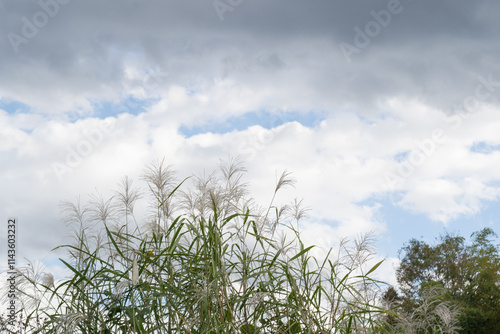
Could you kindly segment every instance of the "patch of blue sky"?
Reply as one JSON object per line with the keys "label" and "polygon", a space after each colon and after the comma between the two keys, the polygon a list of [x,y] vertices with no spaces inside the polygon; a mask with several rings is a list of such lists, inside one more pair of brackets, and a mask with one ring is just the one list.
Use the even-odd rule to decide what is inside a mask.
{"label": "patch of blue sky", "polygon": [[0,109],[5,111],[10,114],[21,113],[27,113],[31,111],[31,107],[28,105],[18,101],[14,101],[9,99],[0,98]]}
{"label": "patch of blue sky", "polygon": [[212,133],[222,134],[234,131],[241,131],[256,125],[262,126],[263,128],[270,129],[277,127],[283,124],[295,121],[307,127],[316,127],[321,121],[325,119],[325,114],[321,112],[280,112],[271,112],[262,110],[260,111],[253,111],[237,117],[231,117],[221,122],[210,122],[204,125],[191,127],[183,125],[179,129],[180,133],[187,137],[190,137],[199,134],[211,132]]}
{"label": "patch of blue sky", "polygon": [[488,227],[492,228],[496,233],[500,234],[500,203],[497,199],[497,201],[482,202],[481,211],[475,214],[471,215],[465,215],[458,218],[449,224],[449,229],[458,231],[460,235],[468,238],[473,232],[477,232],[483,228]]}
{"label": "patch of blue sky", "polygon": [[484,154],[488,154],[492,153],[496,151],[500,151],[500,145],[491,145],[483,141],[479,142],[477,142],[473,144],[470,148],[471,153],[472,152]]}
{"label": "patch of blue sky", "polygon": [[[61,280],[66,278],[67,274],[71,273],[70,269],[66,267],[66,265],[60,260],[60,256],[50,254],[43,258],[41,261],[47,270],[47,271],[52,273],[54,275],[54,279],[57,280]],[[55,273],[50,269],[55,269],[53,268],[58,268],[59,273],[66,272],[66,275],[58,275],[58,273]]]}
{"label": "patch of blue sky", "polygon": [[124,113],[128,113],[134,115],[138,115],[146,111],[148,107],[154,104],[158,99],[143,99],[129,95],[122,98],[119,102],[103,101],[93,101],[92,104],[94,109],[92,117],[97,117],[103,119],[107,117],[114,116]]}
{"label": "patch of blue sky", "polygon": [[[413,238],[431,243],[441,234],[445,232],[445,226],[440,222],[433,221],[423,214],[419,214],[411,211],[396,204],[391,197],[374,197],[358,202],[357,205],[370,207],[379,206],[379,207],[374,215],[373,219],[380,223],[384,223],[385,231],[376,231],[374,245],[378,254],[384,257],[398,257],[398,252],[404,245],[408,241]],[[336,222],[326,221],[334,225],[338,224]]]}
{"label": "patch of blue sky", "polygon": [[398,162],[403,162],[407,160],[408,159],[411,152],[412,151],[406,151],[399,153],[394,156],[394,159]]}
{"label": "patch of blue sky", "polygon": [[414,238],[428,242],[433,242],[438,235],[444,232],[445,225],[441,222],[431,220],[427,215],[412,211],[397,204],[394,199],[389,197],[378,201],[381,206],[378,210],[377,216],[380,221],[384,222],[387,231],[378,236],[376,244],[378,253],[384,256],[398,257],[398,252],[410,239]]}
{"label": "patch of blue sky", "polygon": [[448,233],[457,234],[468,239],[472,233],[480,230],[485,227],[490,227],[499,234],[500,232],[500,224],[498,218],[500,215],[500,206],[498,201],[488,202],[483,202],[481,211],[472,215],[462,215],[445,223],[432,220],[425,214],[416,212],[397,204],[400,198],[404,194],[393,194],[384,198],[373,198],[357,203],[359,205],[366,205],[370,206],[377,205],[381,205],[376,215],[377,219],[385,224],[386,231],[377,236],[376,246],[378,253],[383,256],[398,257],[398,252],[409,240],[414,238],[429,243],[434,243],[442,235]]}

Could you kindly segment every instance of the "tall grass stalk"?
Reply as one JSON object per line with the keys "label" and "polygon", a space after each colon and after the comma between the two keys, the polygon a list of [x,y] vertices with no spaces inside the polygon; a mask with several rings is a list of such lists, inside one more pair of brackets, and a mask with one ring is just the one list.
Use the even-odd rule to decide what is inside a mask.
{"label": "tall grass stalk", "polygon": [[[72,243],[58,247],[67,250],[67,257],[60,259],[72,275],[56,282],[38,277],[28,279],[31,291],[36,291],[36,300],[21,310],[26,328],[19,333],[182,333],[377,333],[380,328],[377,315],[383,311],[378,305],[374,296],[380,282],[370,277],[380,263],[371,268],[364,268],[373,252],[369,236],[353,242],[344,240],[335,254],[331,249],[323,259],[312,255],[313,246],[303,244],[299,230],[300,222],[307,215],[299,200],[281,207],[274,204],[278,192],[294,183],[288,172],[284,172],[275,187],[270,205],[262,208],[249,196],[247,186],[241,181],[246,168],[236,159],[220,165],[219,172],[205,177],[197,176],[178,182],[172,169],[160,161],[147,166],[144,177],[148,191],[145,196],[133,186],[130,178],[123,178],[115,197],[107,199],[95,195],[86,205],[67,202],[63,204],[64,221],[74,230]],[[150,215],[139,225],[134,215],[135,203],[144,198],[149,201]],[[25,298],[33,301],[32,295],[25,294]],[[29,277],[26,273],[20,272],[20,276]]]}

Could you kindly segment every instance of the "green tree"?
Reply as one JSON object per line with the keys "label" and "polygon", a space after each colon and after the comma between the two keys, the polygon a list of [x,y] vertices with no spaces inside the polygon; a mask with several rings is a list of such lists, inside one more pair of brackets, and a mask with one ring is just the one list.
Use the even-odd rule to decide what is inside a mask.
{"label": "green tree", "polygon": [[497,236],[491,228],[485,228],[472,234],[469,244],[462,236],[448,234],[442,235],[438,240],[438,244],[432,245],[412,238],[400,251],[401,263],[397,271],[397,279],[403,300],[402,306],[405,311],[410,313],[421,305],[424,287],[436,283],[442,284],[446,292],[445,299],[457,303],[461,309],[460,318],[461,333],[500,333],[500,263],[499,246],[492,243]]}

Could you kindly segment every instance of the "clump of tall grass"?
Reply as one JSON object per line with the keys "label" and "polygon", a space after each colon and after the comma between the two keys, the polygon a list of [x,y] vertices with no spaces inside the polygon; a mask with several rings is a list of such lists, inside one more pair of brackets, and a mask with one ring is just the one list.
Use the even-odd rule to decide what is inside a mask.
{"label": "clump of tall grass", "polygon": [[[373,253],[369,236],[352,242],[344,240],[335,253],[331,250],[321,259],[310,254],[314,246],[304,244],[300,236],[300,221],[307,215],[299,200],[287,205],[275,205],[276,196],[283,188],[294,185],[289,173],[284,172],[273,189],[271,203],[263,208],[249,195],[247,186],[242,180],[246,170],[238,159],[220,164],[219,172],[206,177],[196,176],[178,182],[172,168],[159,161],[146,167],[144,179],[147,191],[143,192],[128,178],[123,179],[115,196],[108,199],[94,195],[87,204],[66,202],[62,206],[65,223],[74,230],[71,243],[58,247],[67,250],[67,257],[60,259],[72,274],[65,279],[55,280],[50,276],[41,275],[27,280],[31,293],[23,295],[30,303],[21,311],[31,328],[24,330],[30,333],[239,333],[374,333],[379,329],[378,314],[384,311],[378,306],[374,292],[380,283],[371,277],[380,263],[371,268],[365,268],[366,262]],[[142,222],[136,219],[134,209],[139,200],[148,200],[149,214]],[[41,317],[45,318],[43,324],[35,321]]]}
{"label": "clump of tall grass", "polygon": [[456,334],[460,331],[459,320],[460,310],[457,304],[446,297],[447,290],[440,284],[436,282],[422,286],[419,303],[409,311],[402,310],[400,305],[397,301],[391,300],[385,300],[387,310],[390,309],[397,313],[393,313],[394,319],[391,325],[386,324],[385,328],[386,332],[396,334]]}

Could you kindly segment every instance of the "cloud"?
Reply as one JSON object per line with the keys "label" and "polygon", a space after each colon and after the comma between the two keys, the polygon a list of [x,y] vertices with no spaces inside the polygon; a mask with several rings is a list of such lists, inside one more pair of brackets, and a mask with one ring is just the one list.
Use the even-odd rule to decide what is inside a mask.
{"label": "cloud", "polygon": [[[168,91],[172,85],[209,92],[214,80],[236,81],[243,90],[268,90],[267,96],[260,107],[275,108],[289,105],[323,109],[327,106],[366,106],[383,98],[402,95],[416,96],[435,106],[447,108],[467,94],[478,73],[484,75],[499,72],[495,60],[498,51],[494,44],[496,22],[489,13],[498,11],[498,6],[482,1],[471,3],[466,1],[435,3],[401,1],[404,10],[351,64],[347,64],[338,46],[340,42],[353,43],[355,26],[363,26],[373,18],[370,12],[386,9],[389,1],[378,1],[362,4],[286,1],[277,1],[271,5],[261,1],[244,3],[233,11],[223,23],[219,20],[211,2],[180,3],[171,1],[161,2],[157,1],[85,2],[70,1],[59,5],[59,11],[25,44],[19,45],[19,54],[15,53],[7,37],[2,39],[0,93],[27,104],[42,112],[76,112],[86,115],[93,112],[90,101],[100,99],[117,99],[120,94],[126,94],[141,81],[140,72],[151,66],[169,73],[169,78],[159,85],[160,91]],[[7,4],[8,10],[2,11],[3,35],[11,33],[22,34],[24,18],[31,22],[36,14],[45,10],[37,3],[21,1]],[[47,0],[39,3],[59,3]],[[471,44],[475,53],[470,55]]]}
{"label": "cloud", "polygon": [[[0,38],[0,185],[9,191],[0,192],[0,217],[18,216],[25,226],[21,230],[22,252],[30,259],[59,244],[66,232],[59,221],[58,202],[65,199],[72,200],[96,191],[110,191],[124,174],[139,181],[146,162],[159,158],[178,167],[180,178],[213,169],[220,158],[239,155],[247,161],[248,179],[253,194],[263,203],[269,202],[276,179],[284,169],[291,170],[298,181],[295,189],[280,195],[280,202],[303,196],[312,216],[303,233],[328,245],[332,235],[352,236],[371,230],[380,235],[391,234],[380,212],[390,200],[409,216],[415,214],[450,225],[457,219],[478,214],[489,203],[498,203],[500,126],[498,118],[500,70],[498,59],[498,5],[487,1],[401,1],[402,10],[347,63],[339,43],[355,44],[357,29],[365,30],[376,14],[387,9],[390,1],[353,2],[299,1],[244,1],[220,19],[211,2],[147,1],[77,1],[45,0],[2,2]],[[22,33],[44,11],[50,19],[29,38]],[[13,32],[28,40],[14,48],[8,36]],[[57,14],[50,16],[41,4],[59,4]],[[219,124],[226,124],[225,130],[212,130]],[[270,115],[266,119],[248,115]]]}
{"label": "cloud", "polygon": [[[434,150],[397,189],[403,195],[395,204],[414,212],[427,214],[431,219],[447,223],[461,216],[478,213],[485,201],[495,201],[499,191],[494,184],[500,177],[497,172],[498,156],[496,151],[485,154],[470,151],[471,143],[478,139],[493,143],[500,141],[493,125],[486,132],[482,126],[491,115],[492,109],[485,109],[473,115],[461,125],[461,131],[448,127],[441,111],[413,102],[387,103],[385,116],[367,118],[347,112],[338,113],[310,128],[294,121],[267,129],[258,125],[225,133],[201,133],[188,138],[179,133],[180,116],[161,107],[169,103],[189,114],[196,114],[203,106],[197,94],[186,94],[185,90],[179,89],[168,93],[146,112],[136,115],[126,113],[105,119],[87,118],[73,122],[60,120],[40,119],[36,116],[28,123],[26,115],[3,113],[1,118],[6,140],[2,142],[3,184],[13,191],[3,196],[3,203],[16,203],[2,208],[5,215],[14,215],[21,211],[30,215],[22,220],[35,221],[36,209],[47,212],[47,217],[42,219],[43,225],[51,229],[58,225],[57,203],[62,199],[72,199],[93,192],[97,188],[102,191],[114,188],[121,176],[128,175],[138,180],[146,162],[165,156],[167,163],[178,165],[183,177],[215,168],[219,158],[239,155],[247,161],[252,192],[264,203],[269,200],[277,174],[286,169],[293,172],[298,182],[296,191],[282,196],[280,200],[289,201],[296,197],[303,197],[315,220],[333,228],[336,235],[351,236],[371,230],[385,234],[385,222],[377,215],[382,203],[391,192],[383,175],[398,165],[397,153],[415,150],[435,126],[442,126],[446,134],[446,141],[436,146]],[[225,100],[214,100],[209,109],[224,105]],[[19,125],[34,123],[31,131],[20,130]]]}

